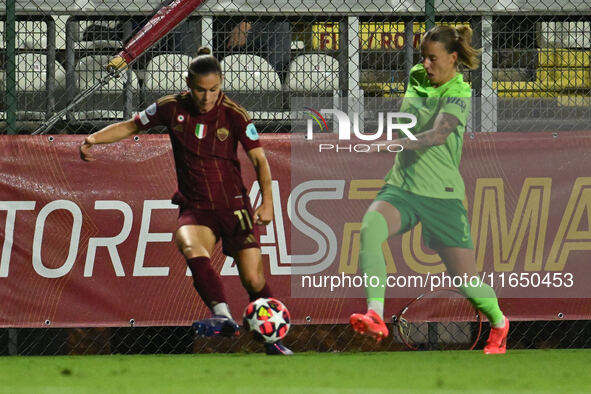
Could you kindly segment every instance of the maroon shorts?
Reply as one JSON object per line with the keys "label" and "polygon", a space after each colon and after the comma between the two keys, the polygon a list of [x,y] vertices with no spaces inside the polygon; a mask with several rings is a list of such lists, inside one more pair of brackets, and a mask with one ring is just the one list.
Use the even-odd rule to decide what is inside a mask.
{"label": "maroon shorts", "polygon": [[208,227],[212,230],[218,241],[221,237],[223,252],[225,255],[230,256],[234,253],[241,250],[251,248],[260,248],[258,241],[259,234],[253,220],[253,212],[250,206],[245,207],[241,209],[203,209],[180,206],[178,221],[178,227],[186,225],[200,225]]}

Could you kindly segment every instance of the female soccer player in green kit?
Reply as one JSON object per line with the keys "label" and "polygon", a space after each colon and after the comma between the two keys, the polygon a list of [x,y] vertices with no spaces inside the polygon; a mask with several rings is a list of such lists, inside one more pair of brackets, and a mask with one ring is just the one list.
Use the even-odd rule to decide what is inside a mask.
{"label": "female soccer player in green kit", "polygon": [[[387,238],[410,231],[420,220],[422,224],[422,235],[426,245],[438,252],[450,275],[470,278],[478,275],[466,210],[462,203],[465,196],[465,188],[459,169],[463,141],[471,94],[470,86],[458,71],[460,63],[471,69],[477,68],[480,51],[471,46],[472,30],[468,27],[435,26],[424,35],[421,47],[423,62],[412,67],[401,111],[414,114],[418,124],[411,130],[418,140],[402,139],[393,142],[403,146],[403,150],[396,155],[394,166],[385,177],[385,184],[363,217],[361,231],[360,263],[363,274],[380,278],[380,285],[366,288],[368,313],[351,315],[350,322],[355,331],[373,337],[379,341],[389,334],[383,320],[386,274],[386,267],[381,245]],[[509,321],[500,310],[494,290],[488,285],[471,286],[469,281],[458,288],[491,322],[491,331],[484,350],[486,354],[505,353]]]}

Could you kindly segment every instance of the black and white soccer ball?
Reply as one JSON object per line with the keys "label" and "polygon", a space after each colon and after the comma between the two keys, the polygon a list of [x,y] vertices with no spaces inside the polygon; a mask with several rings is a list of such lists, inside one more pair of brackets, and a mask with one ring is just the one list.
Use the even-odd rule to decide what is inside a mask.
{"label": "black and white soccer ball", "polygon": [[260,298],[246,305],[243,315],[243,324],[246,329],[254,333],[257,339],[268,343],[272,343],[285,337],[289,331],[290,325],[290,315],[288,310],[282,302],[274,298]]}

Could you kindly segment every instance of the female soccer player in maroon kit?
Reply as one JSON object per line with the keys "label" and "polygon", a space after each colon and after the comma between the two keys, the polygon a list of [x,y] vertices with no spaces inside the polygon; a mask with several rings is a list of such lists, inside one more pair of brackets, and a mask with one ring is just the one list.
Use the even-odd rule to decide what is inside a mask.
{"label": "female soccer player in maroon kit", "polygon": [[[171,201],[180,207],[176,243],[192,272],[194,285],[203,300],[213,313],[213,317],[192,323],[197,334],[205,336],[232,336],[237,334],[239,327],[232,318],[226,300],[221,279],[211,266],[210,258],[217,240],[221,238],[224,253],[235,258],[243,286],[252,300],[262,297],[271,297],[271,291],[265,281],[259,244],[255,224],[268,224],[273,218],[273,210],[270,169],[255,127],[246,111],[221,92],[222,76],[220,65],[207,48],[201,48],[189,67],[186,79],[189,91],[163,97],[129,120],[110,125],[85,138],[80,148],[81,158],[86,161],[93,160],[90,150],[93,145],[115,142],[155,126],[167,126],[175,159],[178,189]],[[255,169],[262,194],[262,204],[253,211],[242,180],[237,152],[238,142],[242,145]],[[290,350],[279,343],[265,344],[267,354],[291,354]]]}

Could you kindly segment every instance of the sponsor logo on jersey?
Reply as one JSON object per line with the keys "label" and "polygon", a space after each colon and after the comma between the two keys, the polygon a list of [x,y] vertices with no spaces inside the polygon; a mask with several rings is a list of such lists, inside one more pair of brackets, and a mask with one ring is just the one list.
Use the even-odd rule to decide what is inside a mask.
{"label": "sponsor logo on jersey", "polygon": [[249,139],[253,141],[255,141],[259,139],[259,136],[255,126],[253,123],[249,123],[246,128],[246,134]]}
{"label": "sponsor logo on jersey", "polygon": [[229,131],[225,128],[218,128],[216,132],[216,135],[219,140],[223,142],[224,141],[226,140],[229,135]]}
{"label": "sponsor logo on jersey", "polygon": [[156,103],[153,103],[145,110],[147,115],[152,116],[154,116],[155,115],[157,111],[157,107]]}
{"label": "sponsor logo on jersey", "polygon": [[446,101],[446,103],[456,104],[461,107],[462,113],[466,110],[466,102],[462,98],[456,97],[448,97]]}

